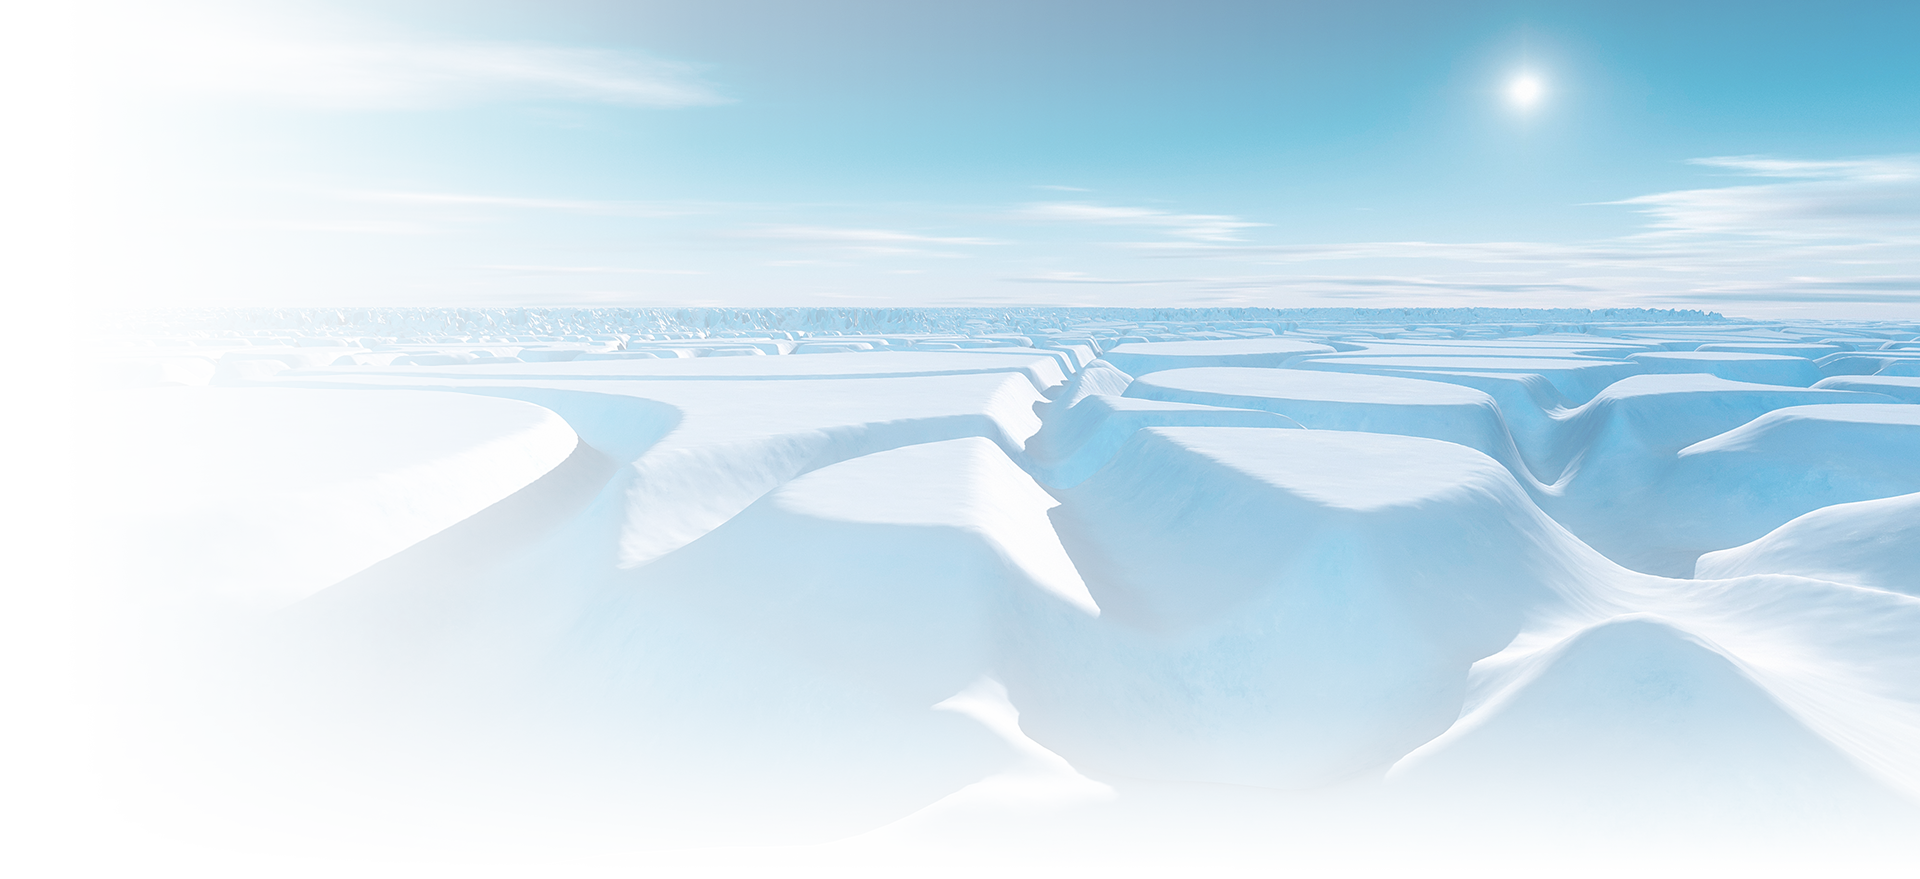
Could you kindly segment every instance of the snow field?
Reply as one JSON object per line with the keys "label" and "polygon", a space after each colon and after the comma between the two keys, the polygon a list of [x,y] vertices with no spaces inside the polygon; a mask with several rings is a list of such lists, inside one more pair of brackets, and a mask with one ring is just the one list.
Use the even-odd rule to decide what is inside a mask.
{"label": "snow field", "polygon": [[94,409],[106,572],[93,584],[105,631],[151,630],[136,638],[95,637],[102,667],[153,661],[136,700],[103,690],[124,733],[102,738],[138,857],[191,865],[211,847],[261,865],[315,838],[355,863],[651,863],[694,874],[757,864],[887,874],[931,850],[985,870],[1062,869],[1069,849],[1115,873],[1153,875],[1203,839],[1214,871],[1355,873],[1482,856],[1494,874],[1593,845],[1699,876],[1704,862],[1747,875],[1806,856],[1868,875],[1920,835],[1920,589],[1913,577],[1920,418],[1902,348],[1920,329],[1898,325],[1607,324],[1585,327],[1135,322],[1111,319],[1057,329],[696,336],[484,334],[448,341],[252,345],[118,361]]}

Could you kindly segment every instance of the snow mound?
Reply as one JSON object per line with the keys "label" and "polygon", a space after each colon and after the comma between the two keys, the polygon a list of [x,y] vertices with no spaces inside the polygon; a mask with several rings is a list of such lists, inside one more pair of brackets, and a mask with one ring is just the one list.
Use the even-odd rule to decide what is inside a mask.
{"label": "snow mound", "polygon": [[92,364],[92,385],[103,388],[127,388],[177,386],[204,386],[210,383],[219,370],[214,359],[202,357],[144,357],[132,356],[111,358]]}
{"label": "snow mound", "polygon": [[[462,394],[396,390],[379,393],[269,388],[173,388],[116,396],[108,413],[113,421],[92,438],[128,477],[102,488],[111,501],[95,508],[97,533],[115,537],[101,546],[108,579],[139,601],[268,610],[296,602],[460,522],[539,480],[573,455],[580,440],[555,413],[528,403]],[[140,441],[132,442],[121,431],[138,424]]]}
{"label": "snow mound", "polygon": [[1135,432],[1147,426],[1222,426],[1300,428],[1301,424],[1288,417],[1270,411],[1230,408],[1096,394],[1083,397],[1070,408],[1051,415],[1025,446],[1034,463],[1036,471],[1048,485],[1066,488],[1080,483],[1104,466]]}
{"label": "snow mound", "polygon": [[1588,543],[1630,569],[1684,577],[1700,552],[1744,542],[1752,536],[1717,546],[1700,533],[1725,497],[1712,487],[1685,487],[1688,472],[1681,462],[1682,449],[1752,422],[1772,411],[1795,407],[1814,412],[1832,406],[1882,402],[1888,398],[1854,391],[1797,389],[1732,381],[1705,375],[1643,375],[1622,379],[1584,406],[1561,415],[1559,433],[1542,462],[1554,489],[1540,495],[1541,504],[1558,520]]}
{"label": "snow mound", "polygon": [[1721,579],[1760,574],[1788,574],[1920,596],[1920,493],[1822,507],[1799,516],[1749,544],[1701,555],[1694,575],[1701,579]]}
{"label": "snow mound", "polygon": [[1700,350],[1693,352],[1635,353],[1629,357],[1651,373],[1705,373],[1735,381],[1805,387],[1824,377],[1814,363],[1802,357],[1776,354]]}
{"label": "snow mound", "polygon": [[180,359],[180,361],[162,361],[143,370],[131,382],[127,382],[127,388],[187,388],[207,383],[207,378],[213,377],[213,365],[201,359]]}
{"label": "snow mound", "polygon": [[1424,437],[1459,443],[1495,458],[1519,474],[1527,474],[1494,399],[1481,391],[1453,384],[1407,378],[1288,369],[1207,367],[1171,370],[1136,379],[1126,392],[1132,397],[1224,407],[1265,410],[1280,413],[1310,429],[1356,431]]}
{"label": "snow mound", "polygon": [[1663,488],[1672,495],[1691,500],[1697,515],[1684,538],[1702,552],[1730,548],[1756,539],[1802,514],[1834,504],[1888,497],[1920,491],[1920,457],[1912,452],[1920,446],[1920,407],[1904,404],[1836,404],[1792,407],[1771,411],[1741,426],[1683,449]]}
{"label": "snow mound", "polygon": [[1876,375],[1856,377],[1832,377],[1823,379],[1815,384],[1814,388],[1858,391],[1876,393],[1908,403],[1920,403],[1920,376],[1898,376]]}
{"label": "snow mound", "polygon": [[1652,615],[1628,615],[1590,626],[1531,657],[1516,680],[1440,737],[1394,766],[1393,783],[1405,788],[1470,792],[1475,805],[1505,810],[1505,817],[1564,822],[1578,815],[1614,826],[1695,827],[1764,821],[1767,826],[1788,826],[1841,809],[1901,809],[1896,796],[1790,713],[1733,658],[1711,642]]}
{"label": "snow mound", "polygon": [[[799,662],[820,668],[826,678],[855,682],[917,711],[965,687],[992,667],[996,617],[1017,611],[1023,602],[1069,610],[1089,619],[1101,612],[1052,529],[1047,512],[1058,505],[988,439],[967,438],[899,447],[825,467],[786,483],[705,536],[633,575],[643,586],[632,602],[649,615],[695,616],[731,627],[726,639],[755,643],[757,650],[778,652],[783,665]],[[624,613],[610,613],[593,623],[596,629],[659,623]],[[907,480],[921,487],[912,493],[893,490]],[[910,570],[914,579],[904,588],[900,576]]]}
{"label": "snow mound", "polygon": [[37,666],[80,670],[44,688],[62,703],[18,714],[74,719],[47,791],[88,793],[72,838],[200,876],[207,853],[252,845],[265,876],[323,846],[351,864],[551,863],[549,872],[915,874],[937,855],[957,874],[1245,870],[1418,874],[1441,862],[1560,873],[1574,852],[1610,852],[1637,868],[1807,864],[1804,874],[1913,863],[1920,794],[1920,455],[1916,323],[1736,322],[1698,314],[1588,311],[1009,309],[307,309],[152,316],[74,366],[117,388],[86,396],[75,487],[93,588],[54,595],[76,630]]}
{"label": "snow mound", "polygon": [[1327,345],[1295,338],[1249,339],[1152,342],[1136,342],[1121,344],[1106,352],[1102,357],[1121,371],[1136,376],[1164,370],[1197,367],[1279,367],[1302,355],[1333,353],[1334,349]]}
{"label": "snow mound", "polygon": [[1096,631],[1070,642],[1035,645],[1038,656],[1004,677],[1032,737],[1082,768],[1136,777],[1293,787],[1323,783],[1385,765],[1446,728],[1459,711],[1469,665],[1506,645],[1529,615],[1584,598],[1596,585],[1577,573],[1601,561],[1538,511],[1504,467],[1461,445],[1420,438],[1348,432],[1183,427],[1142,429],[1096,476],[1065,492],[1054,519],[1103,614]]}
{"label": "snow mound", "polygon": [[1384,349],[1391,353],[1360,353],[1308,358],[1292,364],[1295,368],[1363,372],[1419,378],[1427,372],[1475,372],[1537,375],[1550,384],[1557,398],[1576,404],[1583,403],[1616,381],[1643,372],[1643,368],[1635,363],[1586,357],[1548,357],[1548,353],[1534,350],[1469,352],[1458,349],[1441,349],[1444,353],[1410,354],[1404,349]]}

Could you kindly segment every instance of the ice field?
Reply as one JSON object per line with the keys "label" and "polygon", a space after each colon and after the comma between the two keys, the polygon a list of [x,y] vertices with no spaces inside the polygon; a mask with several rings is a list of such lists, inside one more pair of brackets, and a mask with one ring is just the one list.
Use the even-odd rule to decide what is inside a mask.
{"label": "ice field", "polygon": [[1920,833],[1920,323],[1748,322],[1694,313],[1474,313],[628,311],[184,312],[128,324],[91,364],[96,475],[88,642],[102,856],[247,876],[296,862],[325,873],[671,875],[1622,875],[1910,875]]}

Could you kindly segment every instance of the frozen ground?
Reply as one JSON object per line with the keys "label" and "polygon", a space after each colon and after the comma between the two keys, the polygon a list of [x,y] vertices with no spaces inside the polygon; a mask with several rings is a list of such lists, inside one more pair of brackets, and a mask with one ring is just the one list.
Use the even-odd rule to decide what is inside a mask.
{"label": "frozen ground", "polygon": [[86,658],[85,829],[57,846],[48,872],[176,869],[202,875],[795,875],[1619,875],[1907,875],[1920,845],[1920,323],[1759,324],[1690,313],[1409,313],[447,310],[150,315],[71,349],[96,386],[86,410],[88,614],[75,654]]}

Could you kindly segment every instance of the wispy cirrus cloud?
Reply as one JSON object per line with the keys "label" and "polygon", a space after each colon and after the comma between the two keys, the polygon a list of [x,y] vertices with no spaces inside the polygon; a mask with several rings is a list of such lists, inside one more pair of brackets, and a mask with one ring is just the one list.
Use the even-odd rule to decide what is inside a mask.
{"label": "wispy cirrus cloud", "polygon": [[1155,257],[1198,257],[1228,255],[1271,264],[1380,259],[1439,260],[1493,264],[1546,264],[1592,266],[1653,263],[1706,254],[1706,249],[1672,242],[1610,243],[1476,242],[1377,241],[1324,244],[1278,245],[1212,245],[1183,242],[1133,242],[1125,246]]}
{"label": "wispy cirrus cloud", "polygon": [[249,224],[272,230],[303,232],[339,232],[378,235],[455,234],[497,221],[548,221],[544,213],[575,214],[593,218],[652,219],[680,218],[725,209],[713,204],[658,203],[635,201],[511,196],[482,193],[372,189],[332,190],[289,187],[288,191],[313,199],[290,212],[296,216],[259,220]]}
{"label": "wispy cirrus cloud", "polygon": [[482,269],[507,273],[537,275],[608,275],[632,274],[645,275],[702,275],[707,273],[696,270],[601,266],[527,265],[482,265]]}
{"label": "wispy cirrus cloud", "polygon": [[84,91],[145,100],[155,96],[184,96],[333,110],[407,110],[524,102],[588,104],[657,109],[688,108],[733,102],[697,65],[658,57],[631,46],[564,44],[505,36],[482,40],[424,33],[417,15],[409,26],[372,11],[375,4],[274,3],[185,0],[159,3],[130,0],[75,0],[77,27],[66,65]]}
{"label": "wispy cirrus cloud", "polygon": [[1589,284],[1565,281],[1509,280],[1481,278],[1435,278],[1415,276],[1281,275],[1208,276],[1130,279],[1094,276],[1079,272],[1049,272],[1035,275],[1005,278],[1012,282],[1046,284],[1135,286],[1182,285],[1201,290],[1251,292],[1311,292],[1321,295],[1352,297],[1392,296],[1401,294],[1435,292],[1546,293],[1593,293],[1600,289]]}
{"label": "wispy cirrus cloud", "polygon": [[1006,242],[982,237],[936,235],[887,229],[838,227],[805,225],[769,225],[748,228],[734,233],[734,237],[750,239],[794,248],[849,257],[904,257],[908,256],[954,258],[967,255],[949,248],[995,246]]}
{"label": "wispy cirrus cloud", "polygon": [[1016,212],[1017,217],[1027,220],[1119,226],[1141,226],[1155,228],[1175,237],[1204,242],[1232,243],[1242,241],[1241,231],[1267,225],[1227,215],[1177,213],[1158,209],[1073,202],[1031,204]]}
{"label": "wispy cirrus cloud", "polygon": [[673,202],[638,202],[634,200],[596,200],[592,198],[552,198],[548,196],[503,196],[489,192],[459,192],[398,184],[349,184],[321,175],[292,175],[280,178],[245,178],[204,182],[200,186],[281,192],[328,202],[356,203],[425,211],[466,207],[497,207],[511,211],[557,211],[602,217],[649,217],[667,219],[757,207],[748,203],[696,202],[690,199]]}
{"label": "wispy cirrus cloud", "polygon": [[98,225],[97,232],[345,232],[349,234],[435,234],[443,231],[441,227],[413,221],[391,221],[387,219],[277,219],[273,217],[154,217],[154,219],[134,219]]}
{"label": "wispy cirrus cloud", "polygon": [[691,212],[686,208],[634,201],[525,197],[464,193],[376,190],[353,190],[337,193],[338,198],[352,201],[428,207],[459,207],[554,211],[593,214],[652,217],[681,216]]}
{"label": "wispy cirrus cloud", "polygon": [[1713,282],[1687,291],[1682,295],[1689,300],[1715,301],[1744,301],[1790,303],[1908,303],[1920,305],[1920,275],[1843,278],[1804,276],[1774,280]]}
{"label": "wispy cirrus cloud", "polygon": [[[1338,298],[1400,298],[1425,295],[1471,296],[1480,293],[1543,296],[1601,296],[1646,303],[1920,303],[1920,156],[1898,155],[1830,160],[1737,156],[1702,158],[1693,163],[1749,179],[1732,185],[1661,192],[1607,203],[1636,209],[1650,221],[1646,229],[1614,237],[1581,241],[1368,241],[1296,244],[1244,241],[1234,234],[1127,242],[1121,246],[1147,258],[1204,260],[1210,263],[1271,266],[1287,275],[1153,281],[1202,289],[1297,293]],[[1076,282],[1067,274],[1055,279],[1023,276],[1020,281]],[[1355,269],[1349,276],[1329,271],[1335,263]],[[1381,271],[1399,263],[1416,271]]]}
{"label": "wispy cirrus cloud", "polygon": [[1318,289],[1325,295],[1367,296],[1414,291],[1480,292],[1495,293],[1592,293],[1603,289],[1589,284],[1561,281],[1504,281],[1473,279],[1451,279],[1410,276],[1311,276],[1282,279],[1276,283],[1286,286]]}
{"label": "wispy cirrus cloud", "polygon": [[492,196],[475,192],[435,192],[431,190],[397,190],[393,188],[350,188],[346,186],[304,186],[300,184],[256,184],[262,188],[278,188],[307,194],[333,202],[366,203],[370,205],[395,205],[399,207],[501,207],[531,211],[559,211],[616,217],[684,217],[715,211],[714,205],[678,202],[619,202],[615,200],[587,200],[583,198],[525,198],[521,196]]}
{"label": "wispy cirrus cloud", "polygon": [[1634,207],[1652,219],[1655,229],[1676,234],[1746,236],[1795,241],[1844,238],[1882,239],[1920,234],[1920,156],[1894,156],[1840,160],[1800,160],[1750,156],[1702,158],[1693,163],[1753,176],[1788,181],[1674,191],[1631,198],[1609,203]]}
{"label": "wispy cirrus cloud", "polygon": [[1055,271],[1023,276],[1009,277],[1003,280],[1019,283],[1136,286],[1192,283],[1195,279],[1188,278],[1134,279],[1103,277],[1075,271]]}
{"label": "wispy cirrus cloud", "polygon": [[1751,176],[1806,179],[1900,180],[1913,178],[1920,170],[1920,156],[1889,156],[1831,160],[1786,159],[1766,156],[1738,156],[1707,157],[1690,160],[1688,164],[1726,169]]}

